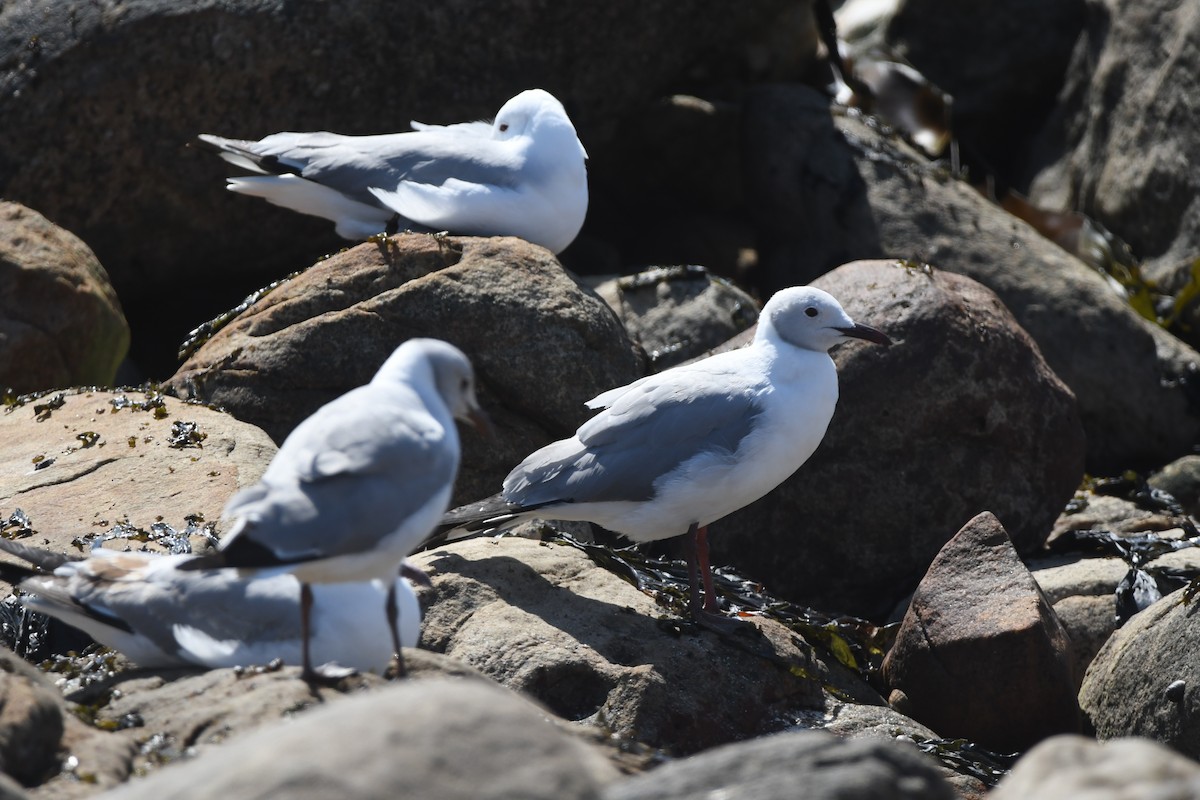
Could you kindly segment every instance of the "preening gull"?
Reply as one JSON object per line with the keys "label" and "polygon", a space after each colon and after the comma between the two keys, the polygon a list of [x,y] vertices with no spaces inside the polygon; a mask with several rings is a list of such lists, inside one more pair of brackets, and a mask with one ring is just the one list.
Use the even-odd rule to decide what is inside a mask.
{"label": "preening gull", "polygon": [[[180,566],[184,569],[233,567],[265,575],[292,573],[301,583],[301,638],[307,643],[313,584],[378,580],[392,582],[405,557],[429,535],[447,509],[461,454],[455,418],[491,430],[476,400],[474,374],[467,357],[454,346],[436,339],[411,339],[397,348],[370,382],[324,405],[292,431],[258,483],[239,492],[227,503],[223,516],[233,524],[214,555],[198,556]],[[318,673],[305,646],[302,655],[305,678],[337,677],[339,671],[332,665]],[[386,610],[397,655],[399,651],[395,594],[388,592]]]}
{"label": "preening gull", "polygon": [[198,136],[228,162],[261,175],[228,179],[228,188],[298,212],[333,220],[341,237],[357,241],[387,230],[412,229],[484,236],[515,235],[559,253],[577,236],[587,211],[588,194],[585,151],[560,101],[544,90],[530,88],[504,103],[492,124],[475,122],[439,126],[412,122],[413,132],[352,137],[328,132],[282,132],[257,141],[230,139],[208,134]]}
{"label": "preening gull", "polygon": [[877,329],[855,323],[830,294],[812,287],[794,287],[778,291],[764,307],[751,345],[670,369],[602,393],[586,405],[602,411],[583,424],[573,436],[538,449],[508,474],[500,494],[449,512],[427,546],[531,518],[590,521],[639,543],[688,534],[692,613],[700,616],[698,577],[704,579],[704,611],[716,610],[708,558],[706,526],[764,496],[796,471],[818,447],[831,420],[838,397],[837,371],[827,351],[851,337],[888,346],[890,340]]}
{"label": "preening gull", "polygon": [[[87,558],[56,553],[0,538],[0,549],[35,566],[0,562],[0,579],[22,589],[21,604],[82,630],[98,642],[121,652],[141,668],[199,666],[211,668],[266,663],[277,658],[288,664],[301,663],[301,638],[299,618],[300,584],[294,576],[243,577],[231,569],[187,571],[176,568],[193,556],[95,549]],[[335,659],[349,668],[383,674],[392,658],[392,640],[378,611],[388,592],[379,581],[314,587],[312,614],[312,647],[318,658]],[[402,628],[399,636],[404,647],[416,646],[421,612],[411,585],[402,576],[395,581]]]}

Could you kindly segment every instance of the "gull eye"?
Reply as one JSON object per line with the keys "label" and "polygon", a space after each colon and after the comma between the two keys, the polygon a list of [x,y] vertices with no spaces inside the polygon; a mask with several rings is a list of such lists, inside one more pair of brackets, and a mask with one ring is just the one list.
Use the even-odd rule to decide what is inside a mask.
{"label": "gull eye", "polygon": [[505,132],[507,131],[509,127],[508,123],[501,123],[499,127],[499,131],[501,132]]}
{"label": "gull eye", "polygon": [[806,308],[804,313],[809,317],[816,317],[819,313],[817,308],[813,307]]}

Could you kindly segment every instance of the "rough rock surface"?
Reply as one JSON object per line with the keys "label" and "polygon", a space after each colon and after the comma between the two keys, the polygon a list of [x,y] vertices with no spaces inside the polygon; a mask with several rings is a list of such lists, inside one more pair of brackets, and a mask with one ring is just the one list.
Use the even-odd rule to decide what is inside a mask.
{"label": "rough rock surface", "polygon": [[8,651],[0,651],[0,771],[28,786],[38,784],[57,767],[57,748],[64,732],[65,714],[61,699],[41,673]]}
{"label": "rough rock surface", "polygon": [[634,275],[604,282],[596,287],[596,293],[613,309],[633,340],[645,350],[654,371],[660,371],[701,355],[734,337],[755,323],[758,317],[758,305],[753,298],[727,281],[714,276],[702,267],[668,267],[648,270]]}
{"label": "rough rock surface", "polygon": [[1085,33],[1077,42],[1056,112],[1042,136],[1041,157],[1051,162],[1035,178],[1030,195],[1048,207],[1078,209],[1090,214],[1130,244],[1135,254],[1147,260],[1151,277],[1163,277],[1178,266],[1186,273],[1200,241],[1200,176],[1190,166],[1200,161],[1200,101],[1200,6],[1168,0],[1115,0],[1089,4]]}
{"label": "rough rock surface", "polygon": [[1003,778],[989,796],[990,800],[1122,800],[1126,798],[1191,798],[1200,796],[1200,765],[1151,740],[1131,738],[1100,742],[1078,736],[1064,735],[1047,739],[1022,756],[1008,775]]}
{"label": "rough rock surface", "polygon": [[16,203],[0,200],[0,387],[23,393],[81,385],[111,384],[129,346],[130,334],[120,303],[103,267],[89,248],[74,235],[58,227],[38,213]]}
{"label": "rough rock surface", "polygon": [[1158,741],[1192,758],[1200,758],[1200,716],[1195,712],[1200,705],[1200,665],[1195,657],[1200,636],[1200,618],[1195,601],[1187,602],[1183,592],[1175,592],[1135,615],[1111,637],[1096,657],[1086,675],[1079,694],[1080,707],[1099,739],[1111,739],[1128,736],[1144,736]]}
{"label": "rough rock surface", "polygon": [[1081,683],[1089,665],[1117,627],[1116,619],[1117,609],[1115,590],[1129,571],[1129,566],[1120,558],[1075,558],[1041,558],[1028,563],[1031,573],[1053,608],[1068,635],[1072,654],[1072,672],[1076,680]]}
{"label": "rough rock surface", "polygon": [[889,699],[893,707],[949,737],[962,737],[1002,753],[1026,748],[1050,734],[1079,731],[1079,719],[1069,641],[1060,621],[1015,551],[1003,527],[991,513],[984,513],[969,522],[940,552],[917,589],[893,646],[883,661],[883,676],[892,693]]}
{"label": "rough rock surface", "polygon": [[1084,442],[1074,398],[1046,365],[1035,346],[993,293],[968,278],[934,269],[928,272],[891,262],[862,262],[842,267],[813,283],[838,297],[854,320],[879,327],[897,342],[888,349],[860,342],[840,345],[832,354],[839,367],[841,398],[825,438],[815,455],[778,489],[761,500],[713,525],[710,538],[718,560],[730,561],[783,597],[867,617],[883,616],[912,588],[948,537],[979,511],[990,508],[1002,519],[1022,553],[1039,548],[1082,475]]}
{"label": "rough rock surface", "polygon": [[1034,340],[1052,369],[1076,393],[1088,439],[1088,467],[1095,475],[1158,464],[1185,453],[1200,434],[1200,409],[1192,404],[1190,390],[1180,381],[1200,359],[1194,350],[1136,314],[1099,274],[978,194],[974,189],[914,155],[911,149],[852,115],[832,115],[828,101],[812,90],[795,85],[753,88],[746,96],[743,143],[749,208],[759,222],[760,269],[764,292],[811,280],[842,263],[857,258],[897,257],[914,259],[976,279],[995,292]]}
{"label": "rough rock surface", "polygon": [[909,745],[876,739],[843,740],[820,732],[782,733],[753,741],[723,746],[688,759],[666,765],[636,778],[611,785],[603,794],[604,800],[682,800],[701,797],[735,797],[741,800],[782,800],[793,797],[821,800],[953,800],[957,795],[938,773],[933,764]]}
{"label": "rough rock surface", "polygon": [[189,762],[171,766],[146,779],[137,780],[101,797],[117,800],[170,797],[191,800],[203,798],[364,798],[420,796],[445,800],[490,798],[497,800],[584,800],[599,797],[599,786],[618,777],[615,769],[600,755],[556,728],[536,706],[507,692],[472,681],[444,680],[403,683],[344,700],[238,738],[231,744]]}
{"label": "rough rock surface", "polygon": [[188,516],[216,523],[229,496],[258,479],[277,448],[261,430],[203,405],[189,404],[157,393],[85,391],[49,395],[0,412],[0,515],[7,519],[19,508],[29,517],[33,545],[68,552],[80,552],[72,543],[76,539],[102,537],[121,522],[148,533],[160,522],[179,532],[188,528]]}
{"label": "rough rock surface", "polygon": [[735,633],[720,635],[679,619],[619,576],[592,562],[583,552],[567,545],[509,537],[459,542],[417,555],[413,560],[432,575],[437,594],[425,614],[421,645],[463,661],[504,685],[534,697],[563,718],[601,727],[614,734],[680,755],[781,728],[788,713],[825,706],[824,684],[863,703],[882,703],[877,694],[835,661],[816,652],[795,634],[772,620],[747,618]]}
{"label": "rough rock surface", "polygon": [[598,393],[642,376],[641,359],[608,306],[573,281],[548,251],[515,238],[456,238],[409,234],[360,245],[323,261],[271,291],[204,344],[165,385],[184,395],[218,404],[239,418],[260,426],[279,442],[301,421],[326,402],[368,381],[399,343],[419,335],[446,339],[464,350],[474,364],[480,398],[495,424],[496,438],[490,442],[468,429],[462,435],[464,454],[458,481],[458,498],[473,499],[497,493],[504,475],[531,451],[572,431],[590,414],[583,404]]}
{"label": "rough rock surface", "polygon": [[[0,194],[38,208],[88,241],[104,261],[128,307],[138,307],[140,323],[162,330],[170,347],[196,322],[178,317],[178,305],[161,299],[176,294],[202,320],[238,302],[246,293],[342,246],[329,224],[224,191],[228,166],[206,152],[185,147],[200,131],[245,138],[288,130],[366,134],[408,130],[411,119],[434,123],[490,118],[508,97],[536,85],[551,91],[565,103],[589,150],[610,137],[617,120],[652,100],[697,63],[740,63],[743,49],[792,4],[769,0],[735,6],[709,0],[682,11],[668,0],[655,0],[621,12],[598,0],[553,7],[501,7],[485,2],[452,5],[360,0],[345,8],[311,0],[230,4],[221,0],[97,3],[86,0],[30,0],[5,5],[0,15]],[[812,39],[786,43],[790,51],[816,49]]]}
{"label": "rough rock surface", "polygon": [[1168,492],[1181,504],[1185,512],[1194,517],[1200,517],[1200,455],[1186,455],[1168,464],[1147,479],[1148,484],[1153,488]]}

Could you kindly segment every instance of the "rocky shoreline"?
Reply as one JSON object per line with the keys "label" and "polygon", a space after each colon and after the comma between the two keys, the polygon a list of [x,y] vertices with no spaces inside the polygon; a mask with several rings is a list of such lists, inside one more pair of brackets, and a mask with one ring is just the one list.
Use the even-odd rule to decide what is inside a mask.
{"label": "rocky shoreline", "polygon": [[[897,342],[891,349],[839,347],[840,405],[818,454],[772,494],[711,526],[722,610],[738,624],[721,632],[685,620],[671,543],[639,552],[586,524],[524,526],[517,535],[457,542],[414,556],[429,575],[420,648],[404,652],[409,677],[362,675],[317,688],[278,664],[214,670],[145,671],[0,603],[0,798],[418,796],[444,798],[1008,798],[1200,797],[1195,592],[1200,563],[1196,304],[1196,119],[1195,9],[1188,5],[1080,2],[960,9],[909,0],[873,33],[954,96],[953,120],[968,171],[956,172],[873,115],[831,104],[811,6],[768,2],[690,10],[655,1],[624,19],[593,2],[551,13],[468,4],[469,26],[448,9],[359,3],[359,25],[316,4],[97,4],[35,0],[0,8],[0,353],[0,535],[71,554],[96,546],[202,551],[218,539],[224,501],[260,476],[284,436],[319,405],[363,382],[400,340],[443,337],[470,354],[497,439],[465,433],[456,504],[489,495],[523,455],[575,429],[594,394],[745,339],[772,290],[811,281]],[[340,249],[320,222],[224,196],[218,168],[181,146],[200,130],[403,130],[412,116],[431,122],[469,118],[513,93],[512,80],[556,84],[588,150],[592,207],[579,240],[558,257],[518,239],[400,233]],[[1075,247],[997,201],[1011,186],[1041,210],[1082,211],[1130,245],[1098,234]],[[253,292],[253,299],[174,357],[185,334]]]}

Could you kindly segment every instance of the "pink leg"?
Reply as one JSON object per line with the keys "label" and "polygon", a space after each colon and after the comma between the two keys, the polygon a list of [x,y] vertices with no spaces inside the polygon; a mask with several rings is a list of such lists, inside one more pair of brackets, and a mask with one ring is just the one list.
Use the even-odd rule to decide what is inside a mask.
{"label": "pink leg", "polygon": [[714,612],[718,611],[710,562],[707,535],[707,526],[698,526],[695,533],[695,542],[696,558],[704,588],[704,598],[703,609],[708,612]]}

